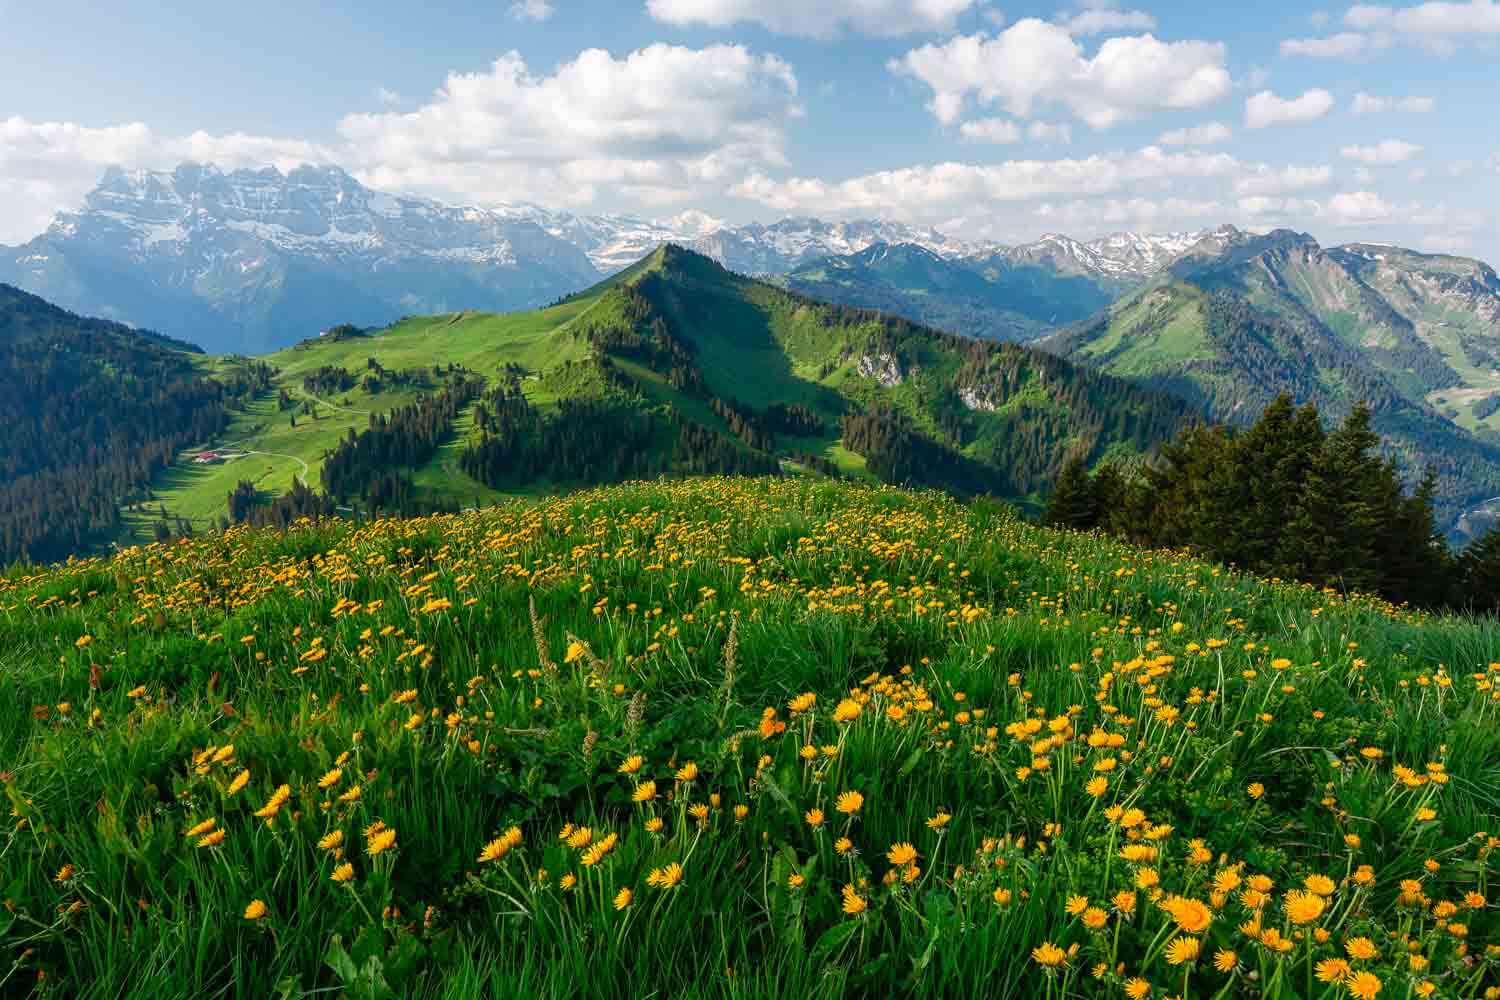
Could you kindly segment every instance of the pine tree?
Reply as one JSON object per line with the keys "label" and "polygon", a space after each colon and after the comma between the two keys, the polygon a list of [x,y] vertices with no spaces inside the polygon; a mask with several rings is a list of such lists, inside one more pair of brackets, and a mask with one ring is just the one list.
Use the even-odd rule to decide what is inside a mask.
{"label": "pine tree", "polygon": [[1459,597],[1459,603],[1478,613],[1494,613],[1500,610],[1500,526],[1496,526],[1469,545],[1458,559],[1458,575],[1463,592]]}
{"label": "pine tree", "polygon": [[1074,457],[1064,467],[1049,500],[1044,517],[1045,523],[1058,527],[1086,530],[1098,525],[1098,513],[1094,501],[1093,487],[1087,467],[1082,457]]}

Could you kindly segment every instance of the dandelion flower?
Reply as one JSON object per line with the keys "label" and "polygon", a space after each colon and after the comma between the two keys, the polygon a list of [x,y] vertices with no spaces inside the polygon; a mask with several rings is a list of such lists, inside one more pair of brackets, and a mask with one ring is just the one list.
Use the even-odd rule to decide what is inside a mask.
{"label": "dandelion flower", "polygon": [[335,850],[343,844],[344,838],[343,830],[335,829],[322,837],[318,842],[318,848],[325,850]]}
{"label": "dandelion flower", "polygon": [[657,787],[655,781],[645,781],[638,785],[634,790],[632,794],[632,801],[636,803],[644,803],[652,801],[656,797]]}
{"label": "dandelion flower", "polygon": [[662,868],[653,870],[648,876],[647,884],[663,890],[671,889],[682,883],[684,874],[682,866],[675,861]]}
{"label": "dandelion flower", "polygon": [[245,909],[243,915],[244,919],[251,921],[258,921],[264,918],[268,911],[267,904],[262,900],[257,898],[251,901]]}
{"label": "dandelion flower", "polygon": [[231,796],[235,795],[245,787],[250,778],[250,773],[247,769],[243,769],[233,778],[227,787],[227,794]]}
{"label": "dandelion flower", "polygon": [[1056,968],[1066,963],[1066,951],[1050,942],[1044,942],[1032,950],[1031,955],[1034,961],[1045,968]]}
{"label": "dandelion flower", "polygon": [[689,761],[676,772],[675,776],[678,781],[685,782],[693,782],[699,775],[699,769],[695,762]]}
{"label": "dandelion flower", "polygon": [[1365,970],[1351,974],[1345,981],[1345,985],[1351,996],[1359,1000],[1373,1000],[1380,992],[1383,986],[1382,981],[1372,973]]}
{"label": "dandelion flower", "polygon": [[341,884],[351,882],[354,877],[354,868],[352,863],[346,862],[337,866],[332,873],[330,877],[333,882]]}
{"label": "dandelion flower", "polygon": [[217,829],[210,832],[199,840],[197,844],[198,848],[205,848],[219,846],[226,838],[225,830]]}
{"label": "dandelion flower", "polygon": [[833,716],[835,723],[849,723],[858,718],[861,713],[860,705],[852,699],[845,698],[836,706]]}
{"label": "dandelion flower", "polygon": [[1199,955],[1202,944],[1198,938],[1189,936],[1181,936],[1173,939],[1167,947],[1166,954],[1169,964],[1176,966],[1195,961]]}
{"label": "dandelion flower", "polygon": [[1127,981],[1124,985],[1124,991],[1129,1000],[1143,1000],[1150,994],[1152,987],[1148,981],[1140,977],[1136,977]]}
{"label": "dandelion flower", "polygon": [[211,817],[193,826],[185,832],[184,837],[189,839],[199,837],[211,831],[216,825],[216,819]]}
{"label": "dandelion flower", "polygon": [[477,859],[479,863],[487,863],[499,860],[505,856],[511,849],[510,845],[506,838],[502,836],[494,839],[485,845]]}
{"label": "dandelion flower", "polygon": [[618,911],[622,911],[631,905],[634,897],[633,891],[627,887],[621,889],[615,896],[613,902],[614,908]]}
{"label": "dandelion flower", "polygon": [[816,829],[822,825],[825,819],[823,811],[817,808],[812,808],[806,812],[804,818],[808,825]]}
{"label": "dandelion flower", "polygon": [[1374,943],[1367,937],[1355,937],[1346,942],[1345,949],[1350,958],[1357,960],[1369,960],[1378,957],[1379,953]]}
{"label": "dandelion flower", "polygon": [[1227,974],[1233,971],[1238,963],[1238,957],[1234,951],[1227,949],[1219,949],[1214,956],[1214,966],[1219,972]]}
{"label": "dandelion flower", "polygon": [[1265,786],[1259,782],[1253,782],[1248,786],[1247,791],[1249,797],[1256,800],[1260,799],[1265,793]]}
{"label": "dandelion flower", "polygon": [[1323,913],[1326,907],[1326,900],[1316,893],[1303,890],[1292,890],[1286,894],[1284,905],[1287,916],[1294,924],[1303,925],[1317,920]]}
{"label": "dandelion flower", "polygon": [[851,815],[860,811],[864,801],[863,795],[857,791],[850,790],[839,795],[835,803],[836,810],[847,815]]}
{"label": "dandelion flower", "polygon": [[932,830],[937,831],[948,825],[952,818],[947,812],[940,810],[938,813],[926,821],[927,827]]}
{"label": "dandelion flower", "polygon": [[893,845],[887,853],[887,858],[891,864],[899,867],[909,864],[917,858],[917,852],[914,846],[907,842],[900,842]]}
{"label": "dandelion flower", "polygon": [[846,915],[856,916],[864,912],[868,906],[867,900],[859,895],[852,884],[845,884],[841,890],[842,900],[842,910]]}
{"label": "dandelion flower", "polygon": [[618,768],[618,773],[628,775],[632,775],[638,772],[642,767],[644,763],[644,759],[642,755],[636,754],[626,758]]}
{"label": "dandelion flower", "polygon": [[342,768],[333,768],[324,774],[318,781],[318,787],[325,790],[332,787],[340,781],[343,775]]}
{"label": "dandelion flower", "polygon": [[1315,970],[1317,978],[1324,983],[1333,983],[1342,982],[1351,970],[1348,962],[1341,958],[1328,958],[1317,963]]}
{"label": "dandelion flower", "polygon": [[1324,897],[1333,895],[1336,890],[1336,885],[1332,879],[1325,875],[1317,874],[1311,874],[1304,879],[1304,887],[1309,891]]}

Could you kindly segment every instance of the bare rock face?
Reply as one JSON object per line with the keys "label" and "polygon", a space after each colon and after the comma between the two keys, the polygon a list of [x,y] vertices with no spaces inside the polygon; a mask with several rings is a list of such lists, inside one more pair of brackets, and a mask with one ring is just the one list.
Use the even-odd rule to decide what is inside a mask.
{"label": "bare rock face", "polygon": [[856,369],[860,376],[874,379],[883,386],[889,388],[902,384],[906,379],[907,375],[897,357],[886,352],[874,355],[865,355],[860,358]]}
{"label": "bare rock face", "polygon": [[972,411],[996,412],[997,408],[997,403],[992,392],[980,387],[968,386],[959,388],[958,397],[965,407]]}

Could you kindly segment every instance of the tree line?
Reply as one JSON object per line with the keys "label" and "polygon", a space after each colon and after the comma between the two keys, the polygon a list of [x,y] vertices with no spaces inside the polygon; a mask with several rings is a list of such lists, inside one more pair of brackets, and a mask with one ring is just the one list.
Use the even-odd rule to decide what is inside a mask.
{"label": "tree line", "polygon": [[1161,451],[1160,461],[1131,469],[1104,462],[1092,474],[1081,455],[1068,462],[1051,493],[1044,517],[1053,526],[1085,530],[1098,529],[1145,546],[1190,549],[1208,558],[1261,574],[1352,592],[1366,592],[1413,606],[1494,609],[1500,604],[1500,533],[1492,532],[1456,555],[1438,531],[1435,510],[1435,477],[1430,472],[1408,490],[1396,461],[1381,454],[1369,407],[1357,404],[1342,423],[1327,431],[1315,405],[1294,406],[1289,395],[1279,396],[1247,431],[1207,425],[1191,427]]}

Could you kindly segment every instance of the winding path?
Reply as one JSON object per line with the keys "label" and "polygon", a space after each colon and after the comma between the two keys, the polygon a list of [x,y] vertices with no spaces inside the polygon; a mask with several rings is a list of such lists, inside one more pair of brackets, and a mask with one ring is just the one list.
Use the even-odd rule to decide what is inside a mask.
{"label": "winding path", "polygon": [[369,416],[371,411],[348,408],[327,401],[309,393],[299,387],[293,386],[294,391],[299,395],[319,405],[325,406],[332,410],[354,415]]}

